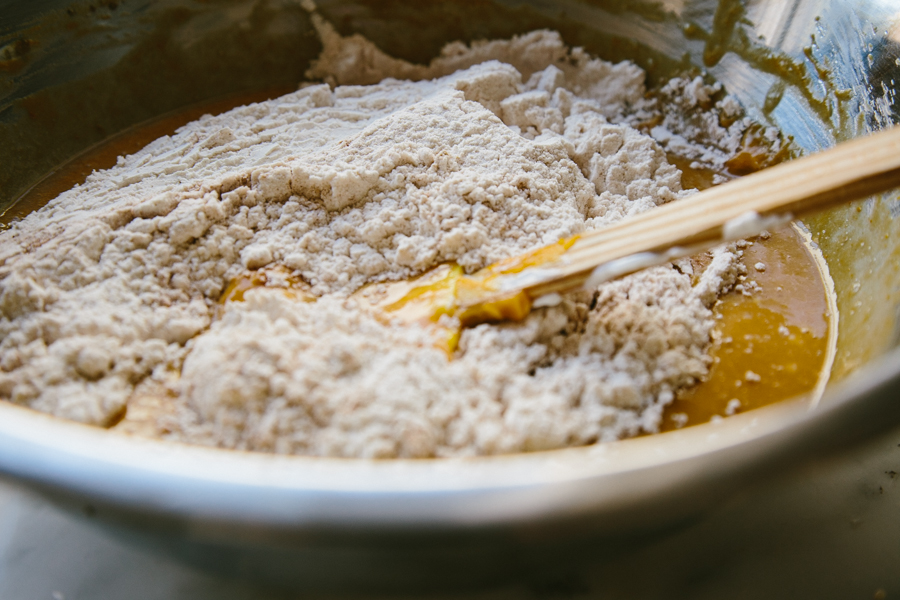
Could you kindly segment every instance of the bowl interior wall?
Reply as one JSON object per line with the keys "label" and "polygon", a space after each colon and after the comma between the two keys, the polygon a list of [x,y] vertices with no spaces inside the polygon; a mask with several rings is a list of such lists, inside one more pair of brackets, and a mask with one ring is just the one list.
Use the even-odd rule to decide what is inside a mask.
{"label": "bowl interior wall", "polygon": [[[449,41],[506,37],[538,28],[557,29],[567,42],[608,60],[631,58],[647,70],[649,85],[672,73],[708,73],[726,85],[755,118],[778,126],[808,152],[885,125],[897,116],[892,82],[900,80],[899,47],[884,24],[897,8],[881,2],[879,9],[848,2],[687,1],[639,2],[568,0],[553,3],[506,0],[449,0],[419,3],[396,0],[319,0],[319,12],[344,35],[360,32],[389,54],[420,63],[429,61]],[[297,84],[321,47],[307,12],[296,2],[284,0],[161,1],[139,6],[131,3],[85,3],[50,0],[34,3],[2,2],[2,12],[10,17],[0,31],[0,185],[0,211],[60,163],[119,130],[198,102],[244,92]],[[841,328],[833,379],[838,380],[898,345],[900,301],[900,208],[895,194],[829,212],[806,222],[827,259],[838,295]],[[812,76],[805,80],[796,78],[793,66]]]}

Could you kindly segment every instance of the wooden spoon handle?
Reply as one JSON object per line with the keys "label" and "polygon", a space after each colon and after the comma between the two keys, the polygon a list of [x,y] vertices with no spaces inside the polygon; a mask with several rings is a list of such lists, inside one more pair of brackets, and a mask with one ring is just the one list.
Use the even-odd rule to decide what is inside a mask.
{"label": "wooden spoon handle", "polygon": [[539,268],[543,274],[533,273],[521,287],[533,298],[582,286],[600,265],[609,265],[607,280],[655,264],[662,264],[680,256],[690,255],[728,240],[753,236],[774,225],[779,219],[788,221],[795,217],[900,187],[900,125],[881,132],[840,144],[828,150],[787,162],[701,192],[687,198],[627,219],[609,227],[585,234],[560,258]]}

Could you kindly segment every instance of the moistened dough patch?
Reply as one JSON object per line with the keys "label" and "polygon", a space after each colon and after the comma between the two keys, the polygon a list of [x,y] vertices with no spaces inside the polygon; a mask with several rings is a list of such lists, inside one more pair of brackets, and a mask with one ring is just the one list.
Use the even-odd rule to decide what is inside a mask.
{"label": "moistened dough patch", "polygon": [[[0,398],[76,421],[104,426],[153,408],[151,435],[231,448],[331,456],[416,457],[507,453],[586,444],[657,431],[662,410],[678,389],[706,374],[712,303],[739,276],[735,247],[722,247],[704,273],[693,273],[689,262],[652,269],[565,299],[560,305],[536,310],[523,322],[466,329],[452,358],[437,348],[425,327],[386,322],[361,309],[351,294],[365,284],[409,278],[451,261],[471,272],[496,261],[685,197],[678,170],[668,163],[661,143],[636,128],[662,112],[643,87],[643,73],[631,63],[610,64],[565,46],[556,32],[539,31],[509,40],[450,45],[427,67],[389,58],[361,37],[342,38],[314,14],[325,49],[308,76],[318,81],[284,97],[197,120],[99,173],[0,234]],[[733,100],[709,101],[718,90],[684,82],[669,85],[669,95],[706,96],[703,134],[717,143],[691,152],[713,167],[749,122],[735,117]],[[250,270],[276,267],[309,285],[304,295],[264,286],[243,292],[243,301],[218,302],[230,282]],[[690,146],[690,132],[668,115],[665,139]],[[730,126],[715,116],[728,109]]]}

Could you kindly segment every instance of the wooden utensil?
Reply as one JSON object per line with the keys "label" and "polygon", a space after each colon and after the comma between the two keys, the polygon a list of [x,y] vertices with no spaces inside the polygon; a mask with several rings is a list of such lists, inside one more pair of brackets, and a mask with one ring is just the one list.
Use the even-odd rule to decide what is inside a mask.
{"label": "wooden utensil", "polygon": [[[410,293],[381,306],[386,313],[404,311],[419,318],[427,313],[434,322],[444,313],[458,318],[463,325],[524,318],[533,307],[552,305],[560,300],[560,294],[582,288],[593,288],[605,281],[702,251],[724,242],[751,237],[803,215],[900,187],[900,125],[859,139],[740,178],[624,220],[616,224],[500,262],[468,276],[455,271],[448,279],[423,278],[423,285],[412,284]],[[418,304],[418,310],[409,310],[411,304]]]}

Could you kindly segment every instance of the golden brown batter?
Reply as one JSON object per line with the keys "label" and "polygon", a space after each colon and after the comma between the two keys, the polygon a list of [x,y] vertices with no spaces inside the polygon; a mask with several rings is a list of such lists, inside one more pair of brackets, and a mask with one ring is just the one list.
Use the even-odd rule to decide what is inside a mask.
{"label": "golden brown batter", "polygon": [[[749,295],[734,291],[724,296],[714,308],[718,322],[713,334],[713,365],[706,380],[677,394],[675,401],[666,408],[662,431],[709,422],[712,417],[745,411],[814,392],[822,379],[829,362],[829,349],[832,326],[826,287],[816,262],[802,237],[792,228],[785,228],[748,246],[742,259],[749,273],[748,280],[755,282],[762,288]],[[81,183],[92,170],[106,168],[114,164],[117,156],[133,152],[160,136],[171,134],[180,126],[202,114],[223,112],[231,108],[272,96],[274,92],[263,92],[206,104],[135,127],[80,155],[40,182],[1,217],[3,224],[37,209],[62,191]],[[234,281],[223,295],[223,301],[240,301],[247,289],[266,285],[290,288],[296,294],[303,297],[303,284],[285,272],[273,279],[272,274],[260,271]],[[685,188],[704,189],[711,186],[714,173],[708,169],[690,168],[690,162],[670,154],[669,160],[683,171],[682,181]],[[415,308],[409,306],[411,285],[398,295],[396,291],[388,303],[380,295],[377,307],[399,312],[404,320],[416,320]],[[458,340],[458,332],[439,331],[436,343],[446,344],[450,353]],[[431,293],[438,293],[448,280],[442,267]],[[369,288],[359,291],[362,296],[371,295],[374,290]],[[418,284],[430,279],[426,273]],[[410,314],[403,315],[403,305]],[[704,260],[695,259],[699,267]]]}

